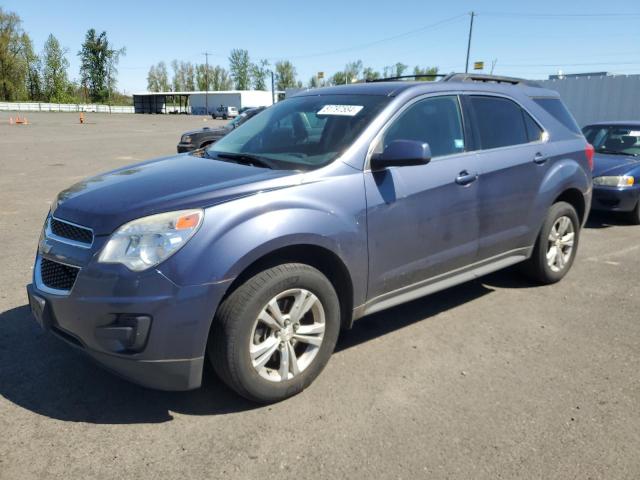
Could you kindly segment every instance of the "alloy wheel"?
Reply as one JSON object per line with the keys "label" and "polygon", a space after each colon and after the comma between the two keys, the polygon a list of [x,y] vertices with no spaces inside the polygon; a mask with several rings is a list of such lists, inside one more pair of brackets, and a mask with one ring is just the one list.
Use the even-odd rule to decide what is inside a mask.
{"label": "alloy wheel", "polygon": [[318,297],[306,289],[296,288],[287,290],[273,297],[263,308],[255,321],[252,332],[249,350],[252,365],[259,375],[266,380],[277,382],[289,380],[303,372],[312,362],[318,353],[323,341],[325,330],[325,311]]}
{"label": "alloy wheel", "polygon": [[548,238],[548,245],[546,257],[549,268],[554,272],[558,272],[564,269],[568,263],[573,253],[573,249],[575,234],[573,223],[568,216],[560,216],[554,223],[550,231]]}

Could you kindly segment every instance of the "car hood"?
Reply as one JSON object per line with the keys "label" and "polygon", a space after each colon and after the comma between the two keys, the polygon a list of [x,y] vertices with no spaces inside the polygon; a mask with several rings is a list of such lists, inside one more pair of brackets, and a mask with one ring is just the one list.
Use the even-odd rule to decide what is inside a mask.
{"label": "car hood", "polygon": [[201,129],[188,131],[183,133],[182,136],[187,135],[192,136],[209,135],[216,136],[220,136],[224,135],[230,131],[231,129],[224,127],[220,127],[218,128],[203,128]]}
{"label": "car hood", "polygon": [[594,164],[593,175],[594,177],[606,175],[619,175],[627,173],[627,171],[632,169],[640,165],[640,157],[618,155],[602,154],[594,154]]}
{"label": "car hood", "polygon": [[86,179],[61,192],[52,206],[52,212],[58,218],[92,228],[96,235],[110,234],[119,226],[131,220],[156,213],[187,208],[206,207],[259,192],[286,187],[300,182],[300,172],[261,168],[190,155],[180,155],[155,160],[126,167]]}

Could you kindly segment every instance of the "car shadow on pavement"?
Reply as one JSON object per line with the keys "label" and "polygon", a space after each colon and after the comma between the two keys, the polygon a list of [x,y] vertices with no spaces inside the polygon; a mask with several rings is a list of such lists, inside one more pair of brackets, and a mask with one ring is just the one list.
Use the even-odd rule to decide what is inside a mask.
{"label": "car shadow on pavement", "polygon": [[585,228],[596,229],[601,229],[622,226],[622,227],[629,226],[636,226],[631,224],[624,212],[608,212],[592,211],[589,216],[585,224]]}
{"label": "car shadow on pavement", "polygon": [[[43,416],[65,421],[105,424],[161,423],[173,420],[172,412],[189,415],[216,415],[236,413],[263,407],[243,399],[223,384],[207,364],[203,388],[187,392],[161,392],[140,387],[118,377],[92,362],[90,358],[39,328],[33,319],[28,304],[0,313],[0,395],[14,404]],[[477,280],[391,309],[368,316],[357,322],[352,330],[343,332],[336,348],[339,352],[403,328],[480,297],[493,291]]]}

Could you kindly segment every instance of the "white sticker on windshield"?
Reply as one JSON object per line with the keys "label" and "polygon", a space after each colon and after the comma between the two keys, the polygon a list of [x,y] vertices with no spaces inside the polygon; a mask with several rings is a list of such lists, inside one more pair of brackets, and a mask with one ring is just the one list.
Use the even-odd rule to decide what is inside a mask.
{"label": "white sticker on windshield", "polygon": [[317,112],[317,115],[329,115],[350,116],[354,116],[358,114],[363,108],[363,106],[351,105],[325,105],[321,110]]}

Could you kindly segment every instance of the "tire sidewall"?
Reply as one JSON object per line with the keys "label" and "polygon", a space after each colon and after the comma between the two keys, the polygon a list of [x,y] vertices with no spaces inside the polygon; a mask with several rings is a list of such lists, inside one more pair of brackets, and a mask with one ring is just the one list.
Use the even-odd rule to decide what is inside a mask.
{"label": "tire sidewall", "polygon": [[[261,286],[242,311],[241,318],[235,319],[238,323],[234,345],[230,360],[237,366],[237,379],[244,389],[253,397],[269,401],[276,401],[294,395],[308,386],[320,373],[328,361],[335,347],[340,327],[340,310],[337,296],[330,282],[317,270],[308,267],[296,269],[274,277]],[[325,334],[320,349],[310,365],[296,377],[286,381],[272,382],[261,377],[252,364],[249,352],[253,327],[259,313],[271,299],[280,293],[293,288],[302,288],[308,290],[317,296],[323,307],[325,315]]]}

